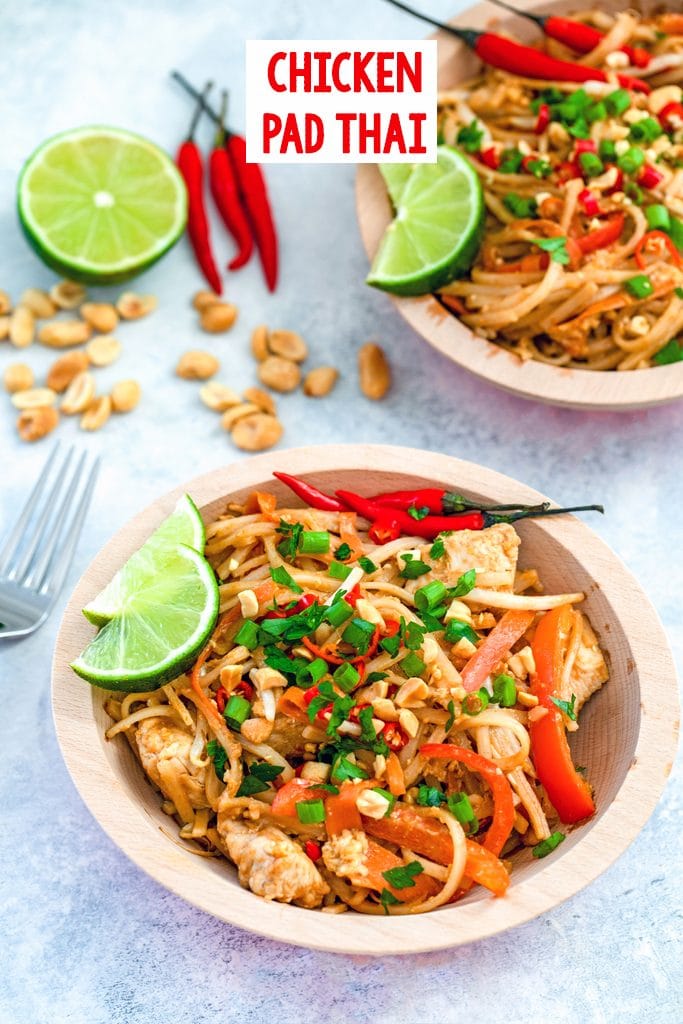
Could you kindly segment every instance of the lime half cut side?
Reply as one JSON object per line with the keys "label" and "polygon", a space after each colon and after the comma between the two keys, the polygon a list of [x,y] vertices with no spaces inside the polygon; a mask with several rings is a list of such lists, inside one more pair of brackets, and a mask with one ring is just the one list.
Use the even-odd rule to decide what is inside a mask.
{"label": "lime half cut side", "polygon": [[467,159],[451,147],[441,145],[437,150],[437,163],[414,165],[408,178],[403,174],[382,171],[396,206],[396,215],[384,234],[367,280],[372,286],[401,295],[419,295],[431,292],[468,271],[475,259],[481,242],[485,214],[482,188],[477,174]]}
{"label": "lime half cut side", "polygon": [[18,211],[21,225],[31,245],[44,262],[64,276],[92,284],[116,283],[131,278],[159,259],[182,235],[187,219],[186,187],[172,160],[164,151],[143,137],[118,128],[92,126],[76,129],[50,137],[29,157],[22,170],[18,186]]}
{"label": "lime half cut side", "polygon": [[204,525],[197,507],[188,495],[183,495],[179,500],[172,514],[167,517],[139,550],[135,552],[101,592],[83,609],[83,613],[89,621],[100,627],[123,612],[131,599],[135,600],[136,591],[145,581],[148,575],[163,573],[173,561],[178,545],[185,544],[201,555],[204,549],[205,535]]}
{"label": "lime half cut side", "polygon": [[82,654],[71,665],[75,672],[90,683],[107,689],[124,691],[151,690],[180,675],[192,665],[213,629],[219,611],[219,591],[214,571],[203,556],[186,545],[178,545],[173,552],[173,561],[162,571],[154,572],[155,560],[149,553],[137,563],[141,574],[135,591],[130,595],[123,611],[104,626]]}

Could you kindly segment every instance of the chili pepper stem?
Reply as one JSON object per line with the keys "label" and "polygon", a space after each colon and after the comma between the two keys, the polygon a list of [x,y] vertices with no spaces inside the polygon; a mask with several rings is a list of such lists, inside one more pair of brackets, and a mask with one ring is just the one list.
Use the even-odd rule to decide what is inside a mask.
{"label": "chili pepper stem", "polygon": [[213,81],[209,79],[206,83],[198,101],[192,117],[186,139],[187,142],[193,142],[199,120],[203,112],[205,100],[209,93],[213,87]]}
{"label": "chili pepper stem", "polygon": [[601,505],[588,505],[563,508],[545,508],[534,511],[532,507],[522,511],[512,513],[508,515],[485,512],[484,517],[487,525],[493,525],[497,523],[512,523],[518,520],[529,517],[538,518],[571,513],[575,512],[594,511],[604,514],[604,507]]}
{"label": "chili pepper stem", "polygon": [[[205,113],[218,125],[220,121],[219,114],[215,110],[208,102],[205,96],[191,84],[183,74],[176,70],[172,70],[171,76],[188,94],[198,102]],[[226,130],[229,135],[229,129]]]}
{"label": "chili pepper stem", "polygon": [[521,10],[501,0],[490,0],[494,5],[504,9],[520,17],[522,17],[532,21],[542,29],[547,21],[547,17],[533,14],[529,12]]}
{"label": "chili pepper stem", "polygon": [[474,48],[476,41],[482,33],[474,30],[457,28],[454,26],[433,18],[427,15],[417,11],[399,0],[386,0],[391,4],[401,10],[417,18],[455,36],[464,42],[470,47]]}
{"label": "chili pepper stem", "polygon": [[225,145],[226,133],[225,123],[227,118],[228,98],[228,94],[227,90],[221,90],[221,103],[219,113],[219,119],[216,127],[216,131],[214,143],[214,148],[221,148]]}

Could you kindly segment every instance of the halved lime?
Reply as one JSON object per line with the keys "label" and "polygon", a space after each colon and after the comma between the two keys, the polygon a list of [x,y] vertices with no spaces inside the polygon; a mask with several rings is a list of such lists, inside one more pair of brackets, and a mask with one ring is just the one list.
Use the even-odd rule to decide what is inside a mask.
{"label": "halved lime", "polygon": [[482,188],[477,174],[467,159],[457,151],[446,145],[437,148],[437,163],[414,165],[408,179],[387,169],[382,172],[389,181],[391,194],[396,196],[396,216],[384,234],[367,280],[372,286],[401,295],[418,295],[431,292],[468,271],[474,261],[480,245],[484,222],[484,205]]}
{"label": "halved lime", "polygon": [[174,557],[179,544],[187,545],[201,554],[204,548],[205,532],[200,513],[189,495],[183,495],[178,501],[174,510],[163,522],[138,551],[133,554],[102,591],[83,609],[83,613],[89,621],[98,626],[102,626],[123,611],[134,590],[149,569],[154,573],[163,572]]}
{"label": "halved lime", "polygon": [[71,130],[49,138],[26,161],[18,182],[18,213],[24,232],[34,249],[47,265],[66,277],[93,284],[117,283],[133,277],[161,257],[181,237],[187,220],[187,198],[185,185],[172,160],[159,147],[142,137],[122,129],[93,126]]}
{"label": "halved lime", "polygon": [[173,551],[173,560],[161,568],[152,553],[144,547],[126,564],[128,593],[123,610],[104,626],[82,654],[71,665],[75,672],[92,684],[111,690],[129,691],[153,689],[183,673],[190,667],[213,629],[219,611],[219,591],[214,571],[205,558],[187,545],[177,545]]}

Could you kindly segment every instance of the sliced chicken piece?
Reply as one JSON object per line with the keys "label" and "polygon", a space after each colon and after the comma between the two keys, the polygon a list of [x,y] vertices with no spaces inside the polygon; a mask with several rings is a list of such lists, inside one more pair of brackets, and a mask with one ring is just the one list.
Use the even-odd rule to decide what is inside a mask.
{"label": "sliced chicken piece", "polygon": [[138,724],[135,734],[135,739],[143,767],[151,779],[167,799],[171,800],[184,821],[192,821],[192,810],[209,806],[205,793],[206,768],[195,766],[190,760],[190,750],[193,738],[190,732],[164,718],[146,718]]}
{"label": "sliced chicken piece", "polygon": [[273,730],[266,742],[283,756],[288,757],[294,753],[303,753],[304,741],[302,734],[305,724],[287,716],[278,714],[275,719]]}
{"label": "sliced chicken piece", "polygon": [[479,531],[463,530],[444,536],[446,574],[445,582],[454,584],[459,576],[474,567],[481,575],[477,585],[497,590],[512,591],[514,582],[520,539],[512,525],[506,524],[498,524]]}
{"label": "sliced chicken piece", "polygon": [[347,829],[336,835],[331,836],[322,848],[323,861],[330,872],[340,877],[347,878],[357,885],[363,885],[362,879],[367,874],[366,859],[369,847],[368,838],[364,831]]}
{"label": "sliced chicken piece", "polygon": [[230,857],[237,866],[240,883],[264,899],[296,904],[305,908],[314,908],[320,905],[323,898],[330,890],[311,860],[295,842],[279,829],[271,825],[249,825],[219,811],[217,829]]}
{"label": "sliced chicken piece", "polygon": [[572,695],[576,695],[575,710],[577,715],[583,706],[590,698],[609,679],[609,671],[597,639],[586,617],[583,615],[581,640],[568,681],[561,688],[560,697],[570,702]]}

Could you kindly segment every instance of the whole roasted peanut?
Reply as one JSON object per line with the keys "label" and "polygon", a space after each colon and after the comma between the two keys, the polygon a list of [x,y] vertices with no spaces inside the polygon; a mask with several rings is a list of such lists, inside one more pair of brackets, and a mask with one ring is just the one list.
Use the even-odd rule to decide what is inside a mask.
{"label": "whole roasted peanut", "polygon": [[108,334],[115,329],[119,321],[119,316],[114,306],[108,303],[93,303],[91,302],[82,304],[79,311],[82,318],[91,325],[93,329],[104,334]]}
{"label": "whole roasted peanut", "polygon": [[12,394],[12,402],[15,407],[21,410],[44,407],[54,405],[56,400],[56,396],[55,392],[48,388],[32,388],[25,390],[17,391]]}
{"label": "whole roasted peanut", "polygon": [[109,395],[103,395],[93,399],[82,416],[80,422],[81,429],[88,431],[94,431],[98,430],[107,422],[111,415],[112,409],[111,399]]}
{"label": "whole roasted peanut", "polygon": [[48,347],[57,348],[65,348],[81,344],[89,340],[93,330],[85,321],[73,319],[47,323],[39,329],[38,336],[40,343]]}
{"label": "whole roasted peanut", "polygon": [[283,431],[282,425],[276,417],[261,413],[242,418],[238,421],[231,433],[232,440],[238,448],[248,451],[257,451],[269,448],[276,444],[281,438]]}
{"label": "whole roasted peanut", "polygon": [[29,288],[22,293],[20,304],[30,309],[36,319],[47,319],[55,315],[57,311],[57,306],[46,292],[41,289],[33,288]]}
{"label": "whole roasted peanut", "polygon": [[34,375],[32,370],[28,365],[19,363],[7,365],[4,373],[3,380],[6,391],[12,394],[16,392],[26,391],[32,388],[34,383]]}
{"label": "whole roasted peanut", "polygon": [[131,292],[127,292],[122,294],[116,304],[116,309],[122,318],[128,320],[133,320],[141,318],[152,312],[158,306],[158,301],[154,295],[139,296]]}
{"label": "whole roasted peanut", "polygon": [[89,365],[88,355],[83,351],[73,351],[59,357],[51,367],[47,376],[47,386],[57,393],[63,393],[78,374],[86,370]]}
{"label": "whole roasted peanut", "polygon": [[10,315],[0,315],[0,341],[4,341],[9,338],[10,324]]}
{"label": "whole roasted peanut", "polygon": [[203,330],[209,333],[222,333],[228,331],[234,324],[238,314],[237,307],[231,303],[217,302],[207,306],[201,311],[200,318],[200,325]]}
{"label": "whole roasted peanut", "polygon": [[59,309],[66,310],[72,310],[78,308],[84,301],[86,297],[86,288],[80,283],[67,280],[63,280],[54,285],[50,290],[49,296]]}
{"label": "whole roasted peanut", "polygon": [[278,356],[270,356],[258,365],[258,375],[261,382],[266,386],[280,392],[288,392],[297,388],[301,379],[301,371],[298,364]]}
{"label": "whole roasted peanut", "polygon": [[247,401],[254,404],[262,411],[272,415],[276,415],[276,403],[272,396],[263,390],[257,387],[249,387],[244,391],[243,396]]}
{"label": "whole roasted peanut", "polygon": [[40,439],[55,429],[59,421],[59,412],[52,406],[29,409],[22,411],[17,421],[18,433],[22,440],[32,442]]}
{"label": "whole roasted peanut", "polygon": [[380,400],[385,396],[391,386],[391,371],[383,349],[377,344],[369,342],[361,347],[358,354],[358,365],[361,391],[371,400]]}
{"label": "whole roasted peanut", "polygon": [[262,362],[268,358],[269,352],[268,341],[269,333],[268,328],[264,325],[260,325],[253,329],[251,337],[251,345],[252,353],[258,362]]}
{"label": "whole roasted peanut", "polygon": [[202,312],[207,307],[215,303],[221,302],[220,297],[215,293],[209,290],[200,290],[193,295],[192,305],[198,312]]}
{"label": "whole roasted peanut", "polygon": [[259,407],[252,403],[245,402],[237,405],[226,410],[221,417],[221,424],[224,429],[228,431],[232,430],[237,422],[244,417],[260,413]]}
{"label": "whole roasted peanut", "polygon": [[308,357],[308,348],[302,337],[296,332],[289,330],[278,329],[270,332],[268,339],[268,346],[272,354],[288,359],[294,362],[302,362]]}
{"label": "whole roasted peanut", "polygon": [[93,375],[88,372],[80,372],[70,383],[61,404],[61,411],[68,415],[83,413],[89,406],[95,397],[96,385]]}
{"label": "whole roasted peanut", "polygon": [[324,397],[333,389],[339,376],[338,372],[335,368],[327,366],[321,366],[311,370],[305,375],[303,386],[303,390],[306,395],[313,397]]}
{"label": "whole roasted peanut", "polygon": [[12,305],[10,297],[6,291],[0,289],[0,315],[4,315],[10,312],[12,308]]}
{"label": "whole roasted peanut", "polygon": [[9,325],[9,340],[16,348],[25,348],[32,344],[35,336],[35,319],[33,314],[27,306],[18,305],[10,316]]}
{"label": "whole roasted peanut", "polygon": [[86,345],[86,352],[89,359],[92,364],[97,367],[103,367],[111,364],[118,359],[121,353],[122,349],[121,343],[113,335],[105,334],[94,338]]}
{"label": "whole roasted peanut", "polygon": [[141,396],[141,389],[139,384],[135,380],[129,379],[115,384],[111,392],[111,400],[112,410],[117,413],[126,413],[133,410],[138,404]]}
{"label": "whole roasted peanut", "polygon": [[223,412],[232,407],[240,404],[240,397],[233,389],[228,386],[217,381],[210,381],[202,387],[199,392],[201,401],[209,408],[217,412]]}
{"label": "whole roasted peanut", "polygon": [[210,353],[199,350],[189,350],[181,355],[176,368],[176,374],[180,377],[187,380],[207,380],[219,371],[220,364],[217,358]]}

